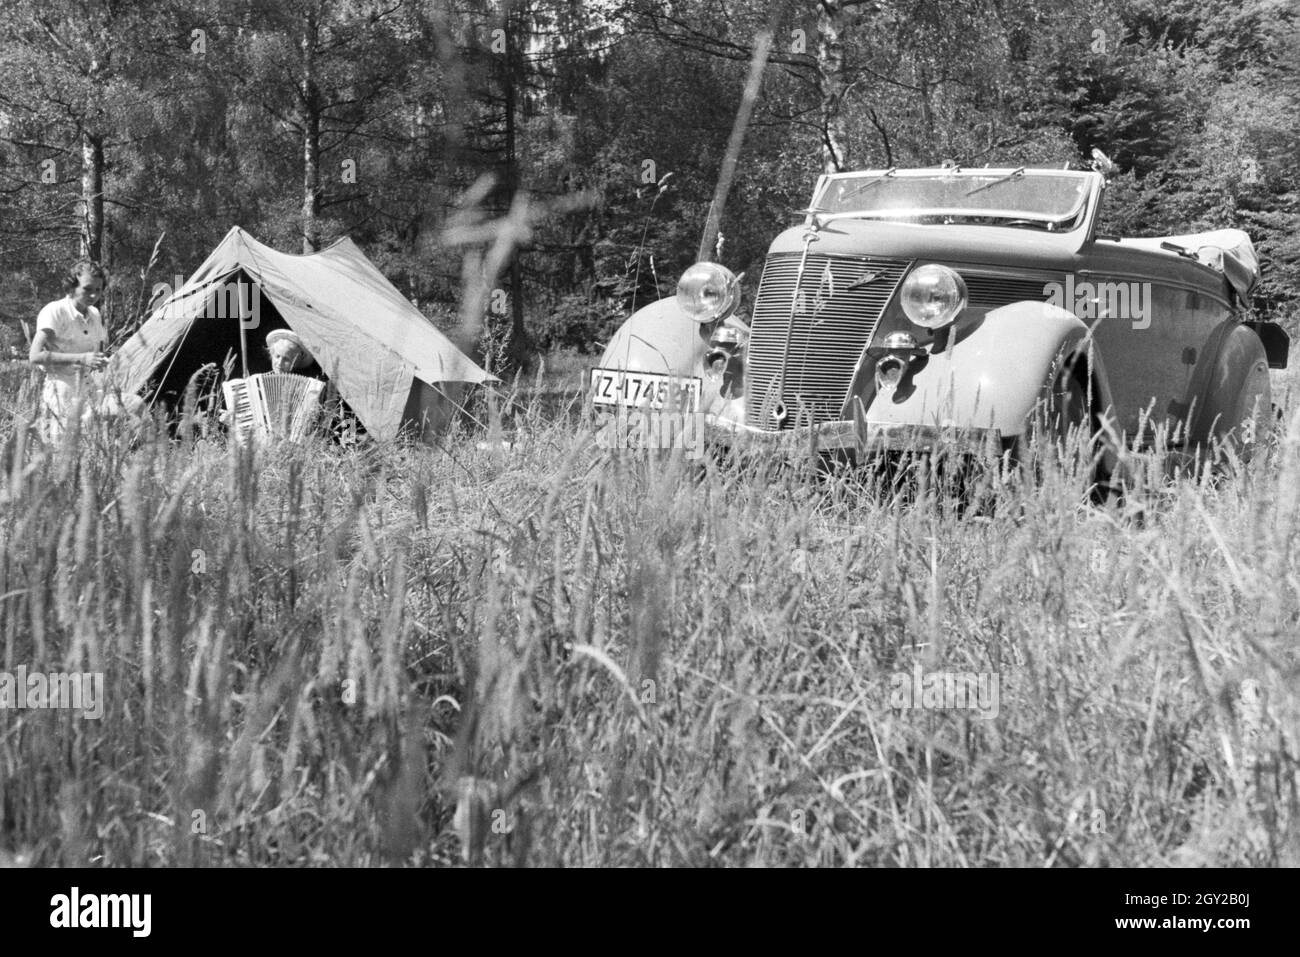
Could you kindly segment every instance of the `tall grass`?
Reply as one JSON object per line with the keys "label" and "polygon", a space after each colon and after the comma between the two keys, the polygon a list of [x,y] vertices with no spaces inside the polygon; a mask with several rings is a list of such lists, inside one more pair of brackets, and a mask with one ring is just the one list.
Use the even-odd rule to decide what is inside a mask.
{"label": "tall grass", "polygon": [[[854,474],[823,477],[610,455],[570,423],[522,414],[509,448],[466,432],[441,448],[293,446],[254,456],[202,439],[178,443],[151,433],[133,443],[99,429],[45,450],[22,437],[22,403],[8,397],[0,515],[0,646],[3,669],[103,671],[108,705],[100,722],[57,711],[0,711],[0,858],[62,865],[685,864],[1030,865],[1297,864],[1297,630],[1300,419],[1268,459],[1232,481],[1158,483],[1102,507],[1089,505],[1080,469],[1045,456],[1035,481],[1001,486],[993,507],[965,511],[930,500],[901,505],[864,492]],[[1001,710],[987,721],[960,710],[890,708],[891,675],[923,670],[998,673]]]}

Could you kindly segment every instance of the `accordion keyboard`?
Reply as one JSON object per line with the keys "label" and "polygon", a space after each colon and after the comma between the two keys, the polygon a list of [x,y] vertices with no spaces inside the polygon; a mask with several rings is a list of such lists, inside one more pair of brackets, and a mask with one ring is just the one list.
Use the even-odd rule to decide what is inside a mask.
{"label": "accordion keyboard", "polygon": [[240,441],[246,440],[256,427],[256,419],[249,395],[249,384],[247,379],[233,379],[222,383],[226,406],[231,413],[230,431],[233,436]]}

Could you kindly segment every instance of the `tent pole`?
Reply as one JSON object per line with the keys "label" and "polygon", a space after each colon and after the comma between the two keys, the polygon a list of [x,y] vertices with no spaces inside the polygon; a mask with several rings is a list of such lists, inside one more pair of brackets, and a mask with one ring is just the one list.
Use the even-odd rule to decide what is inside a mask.
{"label": "tent pole", "polygon": [[243,378],[247,379],[249,375],[248,364],[247,333],[244,296],[244,289],[242,281],[237,279],[237,288],[240,335],[241,359]]}

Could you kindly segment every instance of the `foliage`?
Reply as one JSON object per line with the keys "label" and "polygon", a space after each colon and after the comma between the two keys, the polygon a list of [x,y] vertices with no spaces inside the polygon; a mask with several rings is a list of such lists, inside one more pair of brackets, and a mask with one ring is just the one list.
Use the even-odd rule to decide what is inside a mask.
{"label": "foliage", "polygon": [[[1300,476],[1300,418],[1272,460],[1229,482],[1157,482],[1106,508],[1087,507],[1082,476],[1054,458],[1041,461],[1036,482],[1005,485],[981,515],[961,514],[936,487],[911,506],[872,497],[852,475],[813,480],[787,471],[629,461],[597,452],[585,434],[522,410],[507,449],[458,435],[437,455],[409,448],[286,447],[259,461],[213,443],[91,432],[52,450],[33,445],[6,415],[1,626],[6,669],[103,671],[108,709],[99,722],[56,711],[0,711],[0,851],[58,865],[482,863],[562,865],[705,864],[1014,865],[1296,864],[1300,704],[1293,679],[1300,598],[1293,569]],[[916,668],[999,675],[998,717],[891,705],[891,688]],[[7,412],[30,407],[7,386]]]}
{"label": "foliage", "polygon": [[[140,320],[137,288],[187,274],[236,222],[284,249],[301,249],[309,206],[321,241],[350,233],[420,307],[446,308],[456,301],[460,266],[437,242],[458,195],[486,169],[499,174],[487,205],[502,214],[513,184],[543,199],[588,193],[593,200],[538,224],[514,271],[497,279],[540,343],[592,344],[637,301],[667,293],[696,247],[756,32],[775,14],[775,46],[722,225],[724,261],[755,279],[769,240],[804,206],[829,154],[850,165],[1082,163],[1098,147],[1118,162],[1107,228],[1148,234],[1237,225],[1252,232],[1266,265],[1259,306],[1272,315],[1291,311],[1300,281],[1295,154],[1300,138],[1300,79],[1293,58],[1300,22],[1289,5],[1267,2],[1116,0],[946,3],[839,0],[768,5],[699,0],[681,4],[528,0],[505,7],[482,0],[210,2],[181,13],[172,5],[46,4],[0,0],[0,249],[9,281],[6,316],[35,314],[83,235],[83,134],[104,131],[104,258],[117,278],[109,324],[126,328]],[[304,168],[304,143],[313,122],[321,129],[314,175]],[[58,181],[42,183],[43,160],[57,159]]]}

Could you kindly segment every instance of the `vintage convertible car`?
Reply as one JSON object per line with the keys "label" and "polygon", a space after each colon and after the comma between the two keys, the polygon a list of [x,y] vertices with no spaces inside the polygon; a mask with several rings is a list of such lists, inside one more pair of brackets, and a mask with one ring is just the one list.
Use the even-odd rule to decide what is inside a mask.
{"label": "vintage convertible car", "polygon": [[1249,306],[1259,267],[1249,236],[1237,230],[1152,239],[1122,239],[1096,233],[1105,177],[1091,170],[941,168],[822,175],[803,223],[778,235],[769,249],[748,324],[738,317],[739,281],[724,265],[701,261],[683,273],[676,295],[637,310],[617,331],[591,375],[591,402],[600,422],[625,429],[629,407],[644,422],[668,419],[643,433],[667,444],[697,437],[721,446],[746,442],[862,453],[952,443],[1014,453],[1037,420],[1059,431],[1084,426],[1099,446],[1098,471],[1112,467],[1120,450],[1148,448],[1156,436],[1177,455],[1230,445],[1246,456],[1272,420],[1269,367],[1284,367],[1290,342],[1279,326],[1254,320]]}

